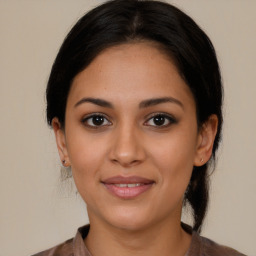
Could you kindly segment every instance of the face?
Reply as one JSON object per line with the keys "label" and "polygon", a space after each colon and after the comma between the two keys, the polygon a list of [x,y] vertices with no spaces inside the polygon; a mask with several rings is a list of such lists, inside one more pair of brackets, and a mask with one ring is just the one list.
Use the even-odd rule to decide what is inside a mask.
{"label": "face", "polygon": [[53,119],[53,127],[56,135],[58,147],[61,159],[65,159],[67,165],[71,165],[73,176],[78,190],[87,205],[88,213],[91,222],[99,223],[130,230],[139,229],[161,222],[172,221],[180,221],[183,196],[190,179],[192,171],[194,165],[201,165],[200,160],[207,161],[210,156],[213,139],[207,137],[207,129],[198,129],[197,125],[195,101],[189,88],[180,76],[173,62],[153,45],[149,43],[137,43],[117,46],[105,50],[83,71],[75,77],[67,101],[65,121],[65,130],[61,129],[57,119]]}

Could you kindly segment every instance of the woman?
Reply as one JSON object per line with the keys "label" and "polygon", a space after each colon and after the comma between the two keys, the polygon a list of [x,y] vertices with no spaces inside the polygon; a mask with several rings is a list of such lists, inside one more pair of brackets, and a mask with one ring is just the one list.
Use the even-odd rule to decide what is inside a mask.
{"label": "woman", "polygon": [[[79,229],[75,238],[37,255],[43,256],[50,255],[60,256],[77,255],[185,255],[189,256],[202,255],[243,255],[234,250],[217,244],[199,235],[207,209],[209,165],[213,162],[220,139],[222,124],[222,87],[219,69],[214,49],[209,39],[190,17],[171,5],[157,1],[115,0],[106,3],[94,9],[80,19],[67,36],[58,54],[52,69],[47,88],[47,118],[55,133],[60,159],[65,167],[71,167],[73,177],[79,193],[86,203],[90,224]],[[194,218],[193,229],[181,222],[182,206],[190,204]]]}

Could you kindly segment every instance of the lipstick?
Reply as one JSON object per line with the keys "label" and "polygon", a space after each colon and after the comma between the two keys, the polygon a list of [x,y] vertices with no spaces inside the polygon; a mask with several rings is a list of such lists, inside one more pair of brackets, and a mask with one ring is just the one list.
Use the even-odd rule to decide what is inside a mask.
{"label": "lipstick", "polygon": [[155,182],[152,180],[147,179],[142,177],[136,176],[125,177],[121,176],[115,176],[110,178],[109,178],[102,181],[102,182],[109,192],[114,195],[122,199],[132,199],[136,197],[149,190]]}

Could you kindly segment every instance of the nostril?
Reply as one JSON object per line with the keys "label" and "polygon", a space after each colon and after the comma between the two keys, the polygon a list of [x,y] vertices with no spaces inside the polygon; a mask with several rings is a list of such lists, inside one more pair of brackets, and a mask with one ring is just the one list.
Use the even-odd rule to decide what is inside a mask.
{"label": "nostril", "polygon": [[136,159],[132,160],[120,158],[118,159],[112,159],[112,162],[116,164],[119,164],[125,167],[133,166],[138,164],[142,161]]}

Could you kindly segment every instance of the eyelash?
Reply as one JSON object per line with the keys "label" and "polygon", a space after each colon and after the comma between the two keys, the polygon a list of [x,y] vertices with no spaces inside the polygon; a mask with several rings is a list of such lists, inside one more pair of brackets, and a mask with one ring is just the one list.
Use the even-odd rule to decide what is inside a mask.
{"label": "eyelash", "polygon": [[[150,116],[144,124],[147,126],[151,126],[159,128],[164,128],[168,127],[172,124],[178,123],[177,122],[177,120],[172,116],[168,114],[164,113],[154,113],[154,114]],[[148,125],[147,123],[151,120],[152,120],[157,117],[165,118],[164,119],[164,124],[162,125]],[[166,121],[168,122],[166,125]]]}
{"label": "eyelash", "polygon": [[[108,119],[106,116],[101,113],[94,113],[90,115],[83,118],[81,122],[88,127],[93,129],[97,129],[105,126],[110,126],[112,124]],[[91,124],[88,123],[90,119],[92,123],[93,122],[93,118],[97,118],[96,117],[100,118],[104,118],[103,125],[99,125]],[[104,124],[107,120],[108,124]]]}
{"label": "eyelash", "polygon": [[[154,114],[150,116],[144,124],[146,126],[150,126],[160,128],[164,128],[168,127],[172,124],[178,123],[177,122],[177,120],[172,116],[168,114],[164,113],[154,113]],[[94,113],[90,115],[83,118],[81,122],[88,127],[94,129],[102,128],[103,127],[112,125],[112,124],[109,120],[104,114],[100,113]],[[159,125],[153,124],[150,125],[149,122],[150,121],[158,117],[158,118],[162,118],[164,119],[164,123]],[[100,121],[103,119],[103,123],[98,125],[91,123],[93,122],[93,118],[102,118]],[[89,122],[90,120],[91,124],[89,124]],[[107,122],[107,124],[103,124],[106,122]],[[165,123],[168,122],[167,124]]]}

